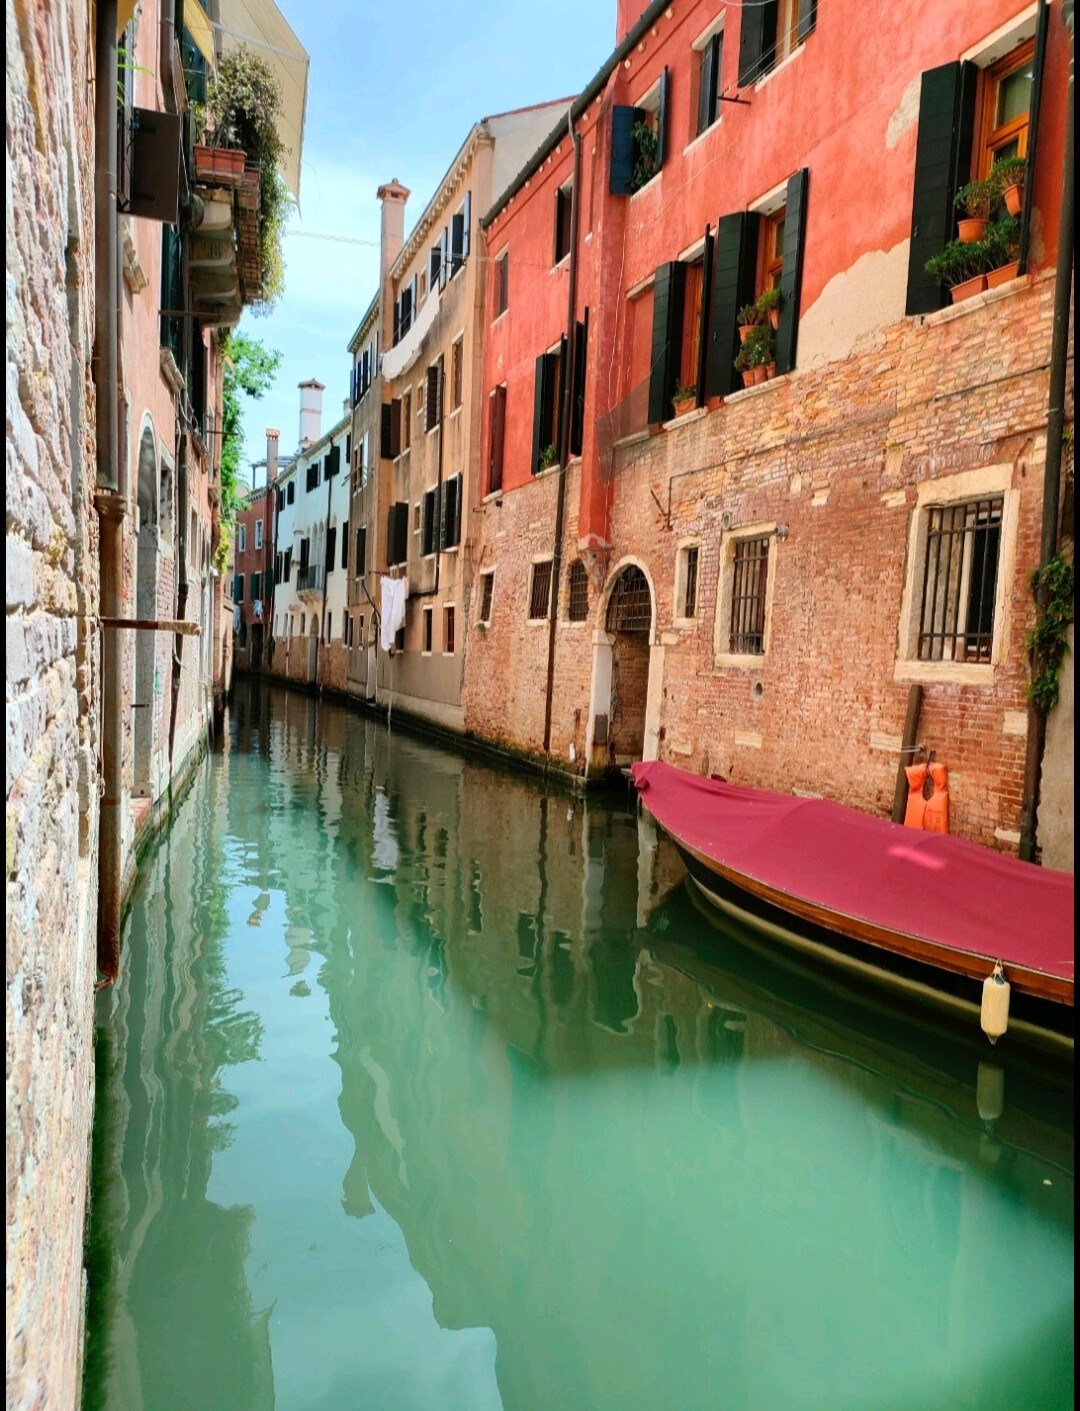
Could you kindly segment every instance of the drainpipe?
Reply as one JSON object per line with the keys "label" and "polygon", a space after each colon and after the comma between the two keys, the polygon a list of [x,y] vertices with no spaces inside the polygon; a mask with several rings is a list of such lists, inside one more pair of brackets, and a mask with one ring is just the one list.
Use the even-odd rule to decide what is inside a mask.
{"label": "drainpipe", "polygon": [[[106,619],[123,617],[123,536],[127,502],[127,474],[119,455],[118,362],[119,277],[116,187],[117,159],[117,0],[98,0],[95,45],[95,336],[93,367],[96,401],[96,508],[99,516],[100,612]],[[121,846],[123,793],[122,754],[123,663],[121,638],[115,629],[104,629],[100,641],[102,672],[102,792],[99,819],[98,968],[106,984],[116,980],[119,960],[122,867]]]}
{"label": "drainpipe", "polygon": [[[1065,8],[1069,48],[1069,65],[1066,98],[1066,126],[1050,360],[1047,432],[1039,571],[1057,554],[1061,471],[1069,333],[1069,317],[1074,249],[1074,204],[1073,19],[1071,2]],[[1040,777],[1045,746],[1046,716],[1033,703],[1029,705],[1019,856],[1025,861],[1035,861]],[[1040,584],[1035,595],[1039,613],[1046,605],[1046,589]],[[1033,671],[1038,669],[1038,661],[1032,661]]]}
{"label": "drainpipe", "polygon": [[565,513],[566,469],[569,456],[575,363],[575,331],[580,171],[580,139],[574,129],[573,105],[566,116],[569,135],[574,150],[570,221],[570,255],[568,275],[567,362],[563,378],[557,497],[552,564],[552,585],[550,597],[543,747],[544,755],[550,757],[557,619],[562,560],[562,543]]}

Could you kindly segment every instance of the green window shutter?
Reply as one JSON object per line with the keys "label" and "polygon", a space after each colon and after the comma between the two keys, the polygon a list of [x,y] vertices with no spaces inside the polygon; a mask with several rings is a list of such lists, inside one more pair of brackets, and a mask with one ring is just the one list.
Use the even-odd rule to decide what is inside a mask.
{"label": "green window shutter", "polygon": [[734,389],[738,309],[754,300],[759,217],[753,212],[738,212],[720,217],[713,250],[713,267],[705,389],[707,396],[726,396]]}
{"label": "green window shutter", "polygon": [[660,170],[664,164],[666,153],[666,140],[670,84],[669,69],[665,66],[662,72],[660,80],[657,120],[657,136],[656,169]]}
{"label": "green window shutter", "polygon": [[589,311],[587,307],[584,311],[583,320],[575,323],[573,382],[573,390],[571,411],[570,450],[571,455],[581,455],[583,446],[584,415]]}
{"label": "green window shutter", "polygon": [[347,570],[349,566],[349,521],[347,520],[343,523],[342,536],[341,568]]}
{"label": "green window shutter", "polygon": [[554,427],[554,441],[561,464],[564,453],[564,433],[570,428],[564,427],[565,401],[564,391],[565,387],[564,380],[568,370],[568,340],[564,334],[560,339],[558,352],[554,356],[551,379],[552,415],[551,421]]}
{"label": "green window shutter", "polygon": [[629,106],[617,105],[612,108],[612,138],[609,177],[609,193],[620,195],[630,195],[632,188],[632,181],[635,156],[635,147],[632,131],[640,110]]}
{"label": "green window shutter", "polygon": [[778,374],[790,372],[795,368],[805,239],[808,184],[808,169],[804,168],[790,177],[787,184],[786,205],[780,290],[779,323],[776,339],[776,369]]}
{"label": "green window shutter", "polygon": [[1029,251],[1031,215],[1034,205],[1033,199],[1038,140],[1039,114],[1045,65],[1049,11],[1047,0],[1039,0],[1033,68],[1033,78],[1026,159],[1027,165],[1026,190],[1020,217],[1019,274],[1027,272]]}
{"label": "green window shutter", "polygon": [[487,493],[491,493],[502,489],[505,429],[506,397],[506,385],[500,385],[491,392],[489,399],[489,447]]}
{"label": "green window shutter", "polygon": [[777,0],[765,0],[765,3],[745,5],[740,9],[740,43],[738,77],[738,85],[743,88],[751,85],[772,67],[775,53],[777,18]]}
{"label": "green window shutter", "polygon": [[366,567],[366,526],[360,526],[356,529],[355,538],[355,574],[358,578],[364,576]]}
{"label": "green window shutter", "polygon": [[799,0],[797,28],[797,42],[802,43],[813,31],[816,25],[817,0]]}
{"label": "green window shutter", "polygon": [[906,314],[928,313],[944,306],[945,292],[925,270],[926,260],[941,252],[954,235],[955,194],[966,178],[970,166],[977,72],[973,64],[954,62],[923,72],[916,149]]}
{"label": "green window shutter", "polygon": [[545,353],[536,358],[534,393],[534,422],[531,473],[538,474],[542,454],[549,444],[554,421],[554,391],[556,354]]}
{"label": "green window shutter", "polygon": [[719,74],[717,61],[720,54],[721,36],[717,35],[709,40],[701,54],[699,78],[699,100],[697,126],[697,134],[705,132],[715,119],[717,104]]}
{"label": "green window shutter", "polygon": [[685,271],[680,262],[671,262],[658,268],[655,275],[648,413],[650,425],[668,420],[672,413],[671,398],[678,372],[678,358],[682,327],[682,311]]}
{"label": "green window shutter", "polygon": [[336,564],[337,530],[336,526],[332,526],[327,530],[326,547],[326,558],[325,569],[327,574],[334,571]]}
{"label": "green window shutter", "polygon": [[706,227],[702,274],[702,291],[700,315],[697,366],[695,372],[697,391],[696,403],[699,407],[704,405],[706,398],[706,379],[708,356],[710,316],[714,246],[714,239],[708,227]]}
{"label": "green window shutter", "polygon": [[438,493],[436,488],[426,491],[422,503],[421,526],[421,556],[427,556],[434,552],[435,546],[435,526],[437,499]]}
{"label": "green window shutter", "polygon": [[381,407],[380,434],[380,456],[385,459],[392,458],[391,446],[392,442],[392,419],[391,404],[383,403]]}

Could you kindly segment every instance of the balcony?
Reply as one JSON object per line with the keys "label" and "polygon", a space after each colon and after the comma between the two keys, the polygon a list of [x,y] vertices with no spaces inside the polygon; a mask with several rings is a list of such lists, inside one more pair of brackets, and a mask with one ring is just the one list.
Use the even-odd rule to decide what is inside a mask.
{"label": "balcony", "polygon": [[239,320],[243,307],[259,300],[262,290],[258,221],[259,217],[260,179],[259,166],[245,162],[243,153],[225,149],[195,146],[195,189],[202,207],[195,222],[189,260],[194,311],[205,326],[233,327]]}
{"label": "balcony", "polygon": [[297,591],[299,595],[321,593],[324,582],[324,569],[322,565],[309,565],[299,566],[297,573]]}

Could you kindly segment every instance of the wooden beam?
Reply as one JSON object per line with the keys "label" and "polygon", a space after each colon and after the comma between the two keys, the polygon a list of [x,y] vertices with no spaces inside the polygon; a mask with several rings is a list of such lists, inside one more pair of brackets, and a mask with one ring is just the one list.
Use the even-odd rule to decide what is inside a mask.
{"label": "wooden beam", "polygon": [[155,620],[99,617],[97,621],[101,627],[156,631],[193,636],[201,635],[201,626],[196,622],[184,619],[159,619]]}
{"label": "wooden beam", "polygon": [[901,746],[900,760],[898,764],[891,818],[894,823],[902,824],[905,816],[908,793],[908,787],[905,766],[912,764],[916,745],[923,688],[921,684],[915,683],[910,686]]}

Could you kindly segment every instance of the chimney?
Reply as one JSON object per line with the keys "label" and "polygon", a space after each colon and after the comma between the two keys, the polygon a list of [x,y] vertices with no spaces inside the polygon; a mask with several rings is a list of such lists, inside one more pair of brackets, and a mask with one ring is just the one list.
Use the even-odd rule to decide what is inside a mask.
{"label": "chimney", "polygon": [[352,412],[352,401],[348,398],[344,398],[342,404],[343,414],[347,416]]}
{"label": "chimney", "polygon": [[321,433],[322,411],[322,397],[325,387],[315,379],[299,383],[300,397],[300,448],[304,449],[320,439]]}
{"label": "chimney", "polygon": [[278,474],[278,463],[279,433],[278,429],[266,428],[266,479],[268,484],[275,480]]}
{"label": "chimney", "polygon": [[393,333],[393,300],[389,282],[389,272],[404,244],[404,223],[405,205],[410,194],[409,190],[400,184],[396,178],[378,188],[377,197],[382,206],[380,244],[380,290],[382,295],[381,328],[382,348],[391,347]]}

